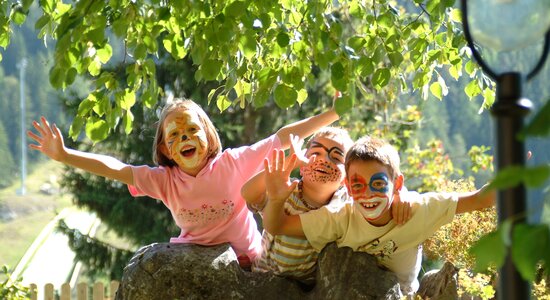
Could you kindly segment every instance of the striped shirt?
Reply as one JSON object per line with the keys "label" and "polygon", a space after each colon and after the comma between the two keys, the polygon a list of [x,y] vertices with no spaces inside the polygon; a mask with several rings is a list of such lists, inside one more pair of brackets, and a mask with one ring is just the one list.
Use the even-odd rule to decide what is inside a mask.
{"label": "striped shirt", "polygon": [[[278,235],[274,236],[264,230],[262,236],[262,252],[253,263],[252,267],[252,271],[259,272],[270,272],[279,275],[295,279],[305,283],[314,283],[315,277],[316,265],[319,253],[312,247],[306,238],[293,237],[284,235]],[[296,188],[291,194],[284,204],[284,210],[287,215],[296,215],[311,211],[298,196],[298,189]],[[344,201],[348,201],[347,194],[345,188],[341,188],[336,192],[328,205],[343,205]]]}

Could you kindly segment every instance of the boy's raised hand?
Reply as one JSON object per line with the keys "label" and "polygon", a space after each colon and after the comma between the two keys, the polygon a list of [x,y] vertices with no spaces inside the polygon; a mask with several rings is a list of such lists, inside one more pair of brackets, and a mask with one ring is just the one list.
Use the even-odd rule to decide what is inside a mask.
{"label": "boy's raised hand", "polygon": [[64,145],[63,137],[60,131],[55,124],[50,125],[46,118],[42,116],[39,123],[34,120],[32,124],[38,133],[38,135],[31,131],[27,131],[27,135],[34,140],[38,144],[28,144],[31,149],[37,150],[43,153],[49,157],[57,161],[62,161],[63,156],[66,152]]}
{"label": "boy's raised hand", "polygon": [[274,150],[270,161],[267,157],[264,161],[265,173],[266,191],[269,201],[285,201],[295,188],[298,182],[298,181],[290,181],[290,174],[296,164],[297,159],[296,154],[292,154],[289,159],[285,161],[284,150]]}

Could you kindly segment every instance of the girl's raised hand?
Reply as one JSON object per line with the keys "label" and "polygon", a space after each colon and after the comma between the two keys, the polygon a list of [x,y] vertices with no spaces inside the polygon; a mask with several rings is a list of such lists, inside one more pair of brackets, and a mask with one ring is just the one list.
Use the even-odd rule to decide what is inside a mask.
{"label": "girl's raised hand", "polygon": [[291,144],[289,155],[290,154],[291,157],[294,153],[295,154],[297,158],[297,162],[295,166],[296,167],[300,167],[308,165],[309,159],[305,156],[306,150],[302,149],[303,143],[303,141],[300,137],[296,135],[290,134],[290,138]]}
{"label": "girl's raised hand", "polygon": [[285,201],[295,188],[298,182],[298,181],[290,181],[290,174],[295,166],[297,158],[295,153],[291,155],[288,160],[285,160],[284,150],[274,150],[270,161],[267,157],[264,161],[265,172],[266,190],[269,201]]}
{"label": "girl's raised hand", "polygon": [[62,134],[55,124],[50,125],[46,118],[42,116],[40,119],[40,123],[34,120],[32,124],[38,133],[38,135],[31,131],[27,131],[27,135],[34,140],[38,144],[29,144],[29,148],[39,151],[43,153],[49,157],[57,161],[62,161],[63,157],[66,153]]}

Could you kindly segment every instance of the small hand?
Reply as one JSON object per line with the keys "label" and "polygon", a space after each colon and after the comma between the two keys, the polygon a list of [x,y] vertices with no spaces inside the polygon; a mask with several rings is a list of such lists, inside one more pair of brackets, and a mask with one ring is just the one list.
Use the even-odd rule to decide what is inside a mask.
{"label": "small hand", "polygon": [[309,159],[305,156],[306,150],[302,148],[303,144],[303,140],[298,136],[296,135],[290,134],[290,138],[291,144],[289,155],[290,154],[291,157],[294,153],[296,155],[297,159],[296,167],[300,167],[308,165]]}
{"label": "small hand", "polygon": [[398,225],[402,225],[406,223],[412,216],[411,210],[412,210],[413,199],[407,199],[405,200],[401,199],[401,191],[396,191],[394,194],[394,200],[392,204],[391,211],[394,220]]}
{"label": "small hand", "polygon": [[55,124],[51,125],[48,122],[45,117],[40,117],[40,123],[34,120],[32,124],[38,133],[38,135],[31,131],[27,131],[27,135],[39,144],[29,144],[30,148],[41,152],[53,159],[59,161],[61,160],[66,151],[64,144],[63,137],[60,131]]}
{"label": "small hand", "polygon": [[296,163],[297,158],[295,154],[292,154],[289,159],[285,162],[284,150],[274,150],[270,161],[267,157],[264,161],[266,186],[266,191],[269,201],[285,201],[295,188],[298,182],[296,181],[290,181],[290,174]]}

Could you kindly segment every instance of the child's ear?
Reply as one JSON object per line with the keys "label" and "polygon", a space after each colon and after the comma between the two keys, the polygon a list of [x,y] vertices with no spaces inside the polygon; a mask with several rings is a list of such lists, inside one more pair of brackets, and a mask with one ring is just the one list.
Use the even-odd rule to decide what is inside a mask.
{"label": "child's ear", "polygon": [[401,174],[399,174],[396,178],[394,182],[395,191],[394,192],[400,191],[402,188],[404,184],[404,176]]}
{"label": "child's ear", "polygon": [[351,196],[351,189],[347,178],[348,177],[344,178],[343,182],[349,195]]}

